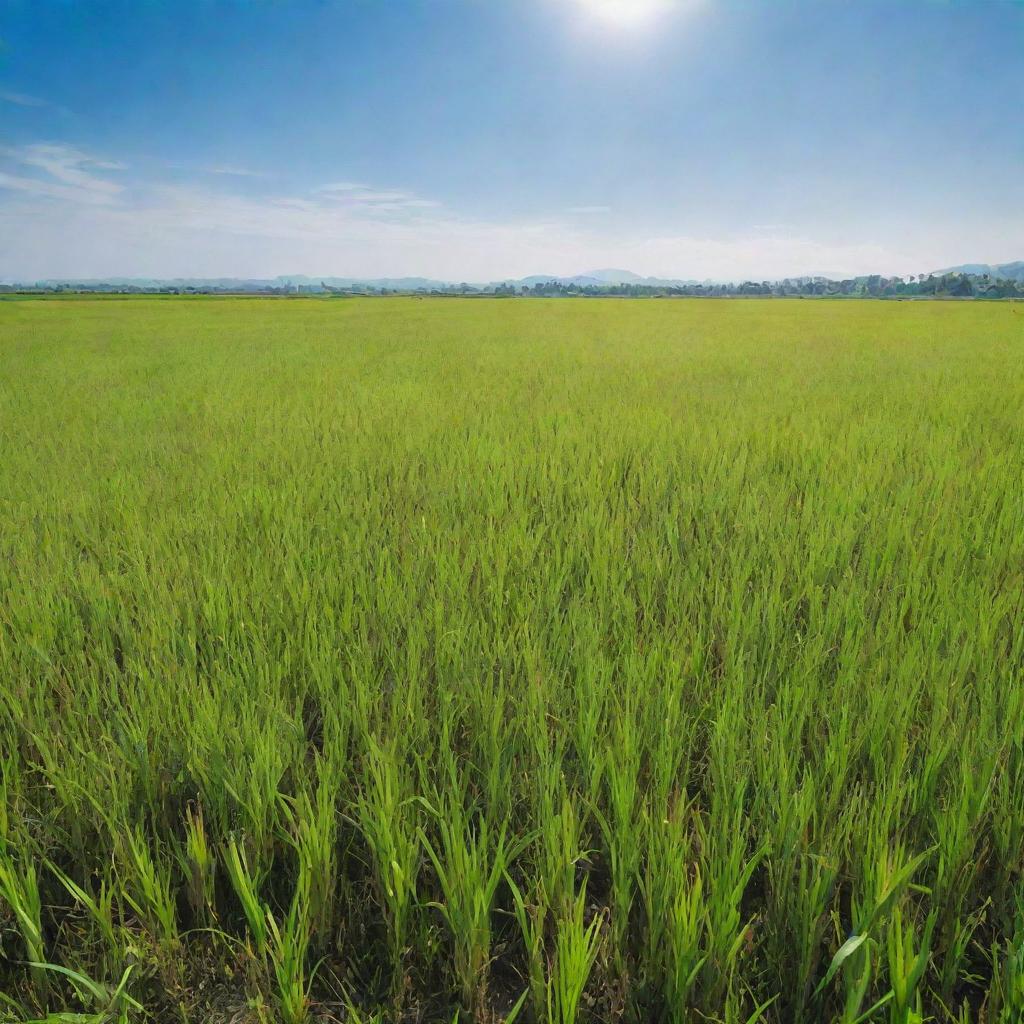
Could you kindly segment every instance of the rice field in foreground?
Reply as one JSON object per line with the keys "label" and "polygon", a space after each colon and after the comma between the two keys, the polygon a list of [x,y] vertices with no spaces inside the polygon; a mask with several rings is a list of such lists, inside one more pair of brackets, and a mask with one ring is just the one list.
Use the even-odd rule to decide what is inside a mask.
{"label": "rice field in foreground", "polygon": [[135,300],[0,301],[0,1020],[131,1022],[475,1021],[778,1024],[858,1021],[1018,1024],[1024,1010],[1024,318],[1013,304],[773,301]]}

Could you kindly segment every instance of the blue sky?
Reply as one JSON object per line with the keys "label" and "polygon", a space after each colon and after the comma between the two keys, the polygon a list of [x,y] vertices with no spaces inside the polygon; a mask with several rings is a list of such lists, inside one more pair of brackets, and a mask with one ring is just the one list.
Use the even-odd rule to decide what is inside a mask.
{"label": "blue sky", "polygon": [[662,276],[732,278],[827,272],[917,273],[960,262],[1024,259],[1024,2],[996,2],[738,3],[721,0],[341,0],[250,2],[0,0],[0,278],[127,276],[417,275],[475,281],[537,273],[568,274],[609,265]]}

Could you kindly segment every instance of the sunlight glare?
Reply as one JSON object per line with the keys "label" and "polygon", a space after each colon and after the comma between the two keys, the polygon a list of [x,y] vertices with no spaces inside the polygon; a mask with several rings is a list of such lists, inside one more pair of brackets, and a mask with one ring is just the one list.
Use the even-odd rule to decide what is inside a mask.
{"label": "sunlight glare", "polygon": [[590,14],[597,20],[610,27],[625,28],[642,28],[650,25],[660,15],[667,12],[672,6],[671,0],[576,0],[582,12]]}

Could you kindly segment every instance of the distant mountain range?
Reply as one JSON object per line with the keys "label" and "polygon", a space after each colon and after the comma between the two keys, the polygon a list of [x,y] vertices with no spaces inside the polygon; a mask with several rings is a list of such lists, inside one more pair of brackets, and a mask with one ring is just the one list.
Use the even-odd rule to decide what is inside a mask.
{"label": "distant mountain range", "polygon": [[677,287],[702,283],[692,279],[675,279],[640,276],[628,270],[616,269],[600,269],[573,276],[547,275],[533,275],[518,279],[507,279],[490,284],[500,284],[531,287],[537,284],[556,283],[564,286],[575,285],[579,287],[632,284],[648,287]]}
{"label": "distant mountain range", "polygon": [[324,277],[313,277],[302,275],[284,275],[263,283],[270,285],[280,286],[313,287],[323,284],[333,288],[361,288],[371,287],[379,289],[383,288],[405,291],[430,290],[451,287],[453,282],[419,277],[374,278]]}
{"label": "distant mountain range", "polygon": [[990,264],[965,264],[934,272],[935,276],[940,276],[946,274],[967,274],[979,276],[987,275],[993,278],[1024,282],[1024,261],[1012,262],[994,265]]}

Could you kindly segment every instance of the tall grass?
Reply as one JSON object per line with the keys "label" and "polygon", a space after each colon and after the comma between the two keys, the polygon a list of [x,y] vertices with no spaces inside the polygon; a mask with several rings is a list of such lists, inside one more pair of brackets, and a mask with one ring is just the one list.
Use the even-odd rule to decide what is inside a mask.
{"label": "tall grass", "polygon": [[187,300],[0,302],[0,1019],[121,1021],[517,1020],[550,1024],[596,1021],[1017,1024],[1024,1016],[1024,327],[1011,305],[955,303]]}

